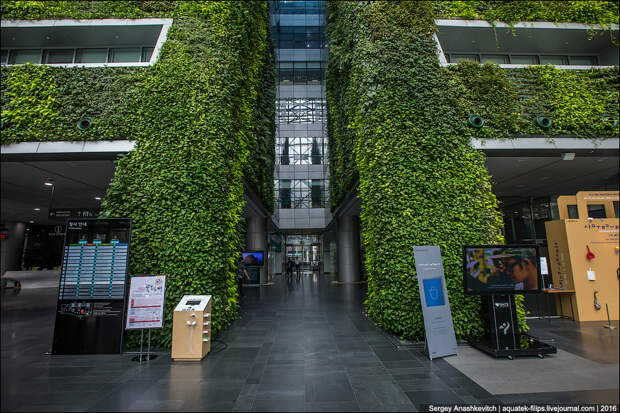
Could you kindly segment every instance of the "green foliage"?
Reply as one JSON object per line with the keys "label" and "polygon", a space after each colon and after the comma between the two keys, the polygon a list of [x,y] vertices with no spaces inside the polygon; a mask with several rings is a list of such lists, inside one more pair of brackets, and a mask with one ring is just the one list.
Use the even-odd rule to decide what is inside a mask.
{"label": "green foliage", "polygon": [[619,10],[617,1],[583,1],[577,0],[569,1],[565,0],[559,1],[522,0],[504,1],[485,1],[481,0],[457,1],[435,1],[433,5],[437,18],[458,18],[487,20],[492,23],[498,21],[511,24],[522,21],[549,21],[558,23],[571,22],[590,24],[600,24],[605,27],[618,23]]}
{"label": "green foliage", "polygon": [[526,316],[531,313],[526,310],[524,303],[525,299],[523,295],[514,295],[515,301],[516,314],[518,323],[519,331],[522,333],[526,333],[531,328],[527,325]]}
{"label": "green foliage", "polygon": [[3,20],[20,20],[24,19],[33,20],[70,18],[81,19],[124,18],[128,19],[146,17],[169,17],[172,11],[184,3],[171,0],[133,1],[129,0],[99,0],[95,1],[89,0],[54,0],[36,1],[6,0],[1,3],[0,8]]}
{"label": "green foliage", "polygon": [[[130,273],[159,273],[168,274],[164,329],[153,332],[153,344],[159,347],[170,347],[173,308],[184,294],[211,294],[214,300],[212,326],[215,335],[237,318],[239,306],[235,278],[235,261],[242,247],[243,235],[241,214],[244,203],[244,181],[253,186],[271,208],[273,196],[273,141],[275,101],[274,59],[268,32],[268,4],[263,2],[152,2],[41,2],[40,3],[2,2],[3,18],[87,18],[104,17],[129,18],[161,15],[175,18],[158,63],[147,68],[70,69],[28,66],[2,69],[2,88],[9,98],[2,100],[2,108],[20,114],[39,113],[47,100],[30,106],[16,105],[16,98],[31,96],[25,87],[16,87],[5,79],[18,79],[20,83],[48,84],[42,96],[50,96],[57,117],[42,117],[41,128],[34,137],[10,123],[2,132],[2,143],[30,140],[132,139],[136,141],[136,149],[120,159],[102,207],[102,216],[133,218]],[[93,119],[94,128],[79,132],[75,123],[84,116]],[[127,346],[136,346],[139,335],[128,333]]]}
{"label": "green foliage", "polygon": [[[129,98],[147,70],[140,68],[63,68],[28,64],[20,66],[1,68],[2,82],[2,117],[8,124],[2,132],[1,144],[30,141],[55,141],[110,140],[127,139],[132,136],[131,125],[128,121],[131,115],[129,107]],[[86,117],[93,119],[93,128],[81,132],[76,126],[77,122]],[[37,110],[43,105],[48,105],[48,116]],[[18,77],[23,80],[20,84],[10,80]],[[26,122],[16,122],[15,119],[31,119]],[[47,97],[43,99],[40,93],[45,93]]]}
{"label": "green foliage", "polygon": [[[610,137],[618,136],[619,130],[617,124],[614,128],[607,122],[602,121],[602,116],[609,116],[617,120],[620,80],[617,68],[582,70],[562,70],[549,66],[531,66],[524,69],[510,71],[515,82],[524,85],[520,92],[522,94],[521,103],[523,113],[532,115],[522,117],[517,132],[523,134],[570,135],[589,138]],[[550,129],[543,131],[534,124],[532,117],[539,114],[548,115],[553,121]]]}
{"label": "green foliage", "polygon": [[[132,104],[139,127],[136,149],[120,162],[103,206],[107,214],[113,216],[132,216],[134,224],[131,269],[134,273],[148,271],[168,274],[168,292],[166,310],[166,328],[156,336],[160,345],[169,346],[172,310],[183,294],[213,294],[213,329],[215,333],[228,325],[237,316],[238,306],[234,265],[242,241],[239,237],[238,225],[244,202],[242,179],[251,161],[250,154],[255,148],[255,120],[267,45],[267,8],[265,3],[208,3],[205,9],[226,7],[226,16],[205,13],[205,21],[192,18],[177,21],[162,59],[166,63],[155,66],[151,76],[139,85]],[[203,44],[201,48],[190,47],[181,34],[187,35]]]}
{"label": "green foliage", "polygon": [[[462,244],[500,243],[502,223],[484,164],[484,157],[470,146],[471,131],[463,120],[468,109],[456,94],[445,93],[446,85],[454,85],[456,80],[449,72],[440,69],[432,36],[432,7],[430,3],[336,2],[328,4],[328,35],[330,47],[327,89],[332,193],[338,197],[351,187],[338,187],[338,181],[351,182],[354,168],[359,175],[359,191],[362,204],[362,234],[365,245],[368,280],[367,311],[378,325],[405,337],[421,339],[424,331],[412,253],[413,245],[440,245],[456,332],[460,338],[481,332],[480,300],[463,296],[461,272]],[[480,96],[495,94],[490,90]]]}
{"label": "green foliage", "polygon": [[[469,114],[479,114],[485,121],[485,127],[470,131],[476,138],[513,138],[520,135],[544,135],[551,138],[558,135],[571,135],[582,138],[604,138],[618,136],[618,125],[612,127],[610,123],[601,119],[606,116],[618,120],[619,76],[617,69],[566,70],[558,69],[552,66],[532,66],[521,69],[502,69],[497,65],[490,63],[481,65],[471,62],[462,62],[445,68],[450,78],[449,90],[456,95],[464,111],[459,117],[464,123]],[[534,118],[538,115],[545,115],[553,121],[549,129],[544,130],[535,125]]]}
{"label": "green foliage", "polygon": [[461,121],[465,122],[469,115],[476,114],[482,117],[485,123],[483,127],[471,132],[478,137],[494,138],[503,137],[510,137],[518,131],[519,120],[521,116],[521,110],[518,99],[518,89],[509,79],[506,72],[497,65],[488,63],[483,65],[471,62],[462,62],[456,65],[450,66],[445,69],[451,81],[448,87],[451,93],[455,93],[464,112],[459,114]]}
{"label": "green foliage", "polygon": [[51,75],[49,68],[43,68],[27,64],[2,78],[7,87],[2,89],[3,101],[6,96],[6,110],[3,104],[1,117],[6,124],[23,130],[27,133],[48,127],[58,118],[58,101],[56,97],[56,85]]}

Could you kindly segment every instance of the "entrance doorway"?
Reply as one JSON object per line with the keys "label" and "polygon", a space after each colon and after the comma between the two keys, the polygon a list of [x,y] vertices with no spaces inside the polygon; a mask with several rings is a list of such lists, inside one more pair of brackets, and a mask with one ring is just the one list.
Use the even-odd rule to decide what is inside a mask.
{"label": "entrance doorway", "polygon": [[294,262],[300,261],[301,265],[301,271],[304,272],[318,271],[320,267],[320,239],[319,235],[313,234],[287,234],[285,240],[286,250],[285,263],[290,259]]}

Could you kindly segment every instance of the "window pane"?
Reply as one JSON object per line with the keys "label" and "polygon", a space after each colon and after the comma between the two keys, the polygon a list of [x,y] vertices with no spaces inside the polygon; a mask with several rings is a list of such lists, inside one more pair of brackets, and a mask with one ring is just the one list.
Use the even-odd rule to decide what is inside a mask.
{"label": "window pane", "polygon": [[570,65],[597,65],[597,58],[594,56],[571,56],[569,57],[570,63]]}
{"label": "window pane", "polygon": [[598,205],[587,205],[588,211],[588,217],[593,218],[606,218],[606,215],[604,205],[600,204],[596,204]]}
{"label": "window pane", "polygon": [[481,55],[481,61],[482,63],[491,62],[499,64],[505,64],[509,62],[508,57],[507,55]]}
{"label": "window pane", "polygon": [[73,59],[74,49],[51,49],[49,50],[44,50],[43,63],[48,64],[52,64],[73,63]]}
{"label": "window pane", "polygon": [[307,74],[308,81],[320,81],[322,80],[322,76],[324,72],[320,70],[309,70],[308,69]]}
{"label": "window pane", "polygon": [[449,55],[450,59],[450,63],[455,63],[461,61],[471,61],[478,62],[478,56],[474,54],[451,54]]}
{"label": "window pane", "polygon": [[9,60],[9,64],[23,64],[28,62],[31,63],[40,63],[40,57],[41,49],[31,49],[29,50],[12,50],[10,54]]}
{"label": "window pane", "polygon": [[153,47],[146,47],[142,48],[142,56],[141,61],[144,62],[150,62],[154,49]]}
{"label": "window pane", "polygon": [[280,70],[279,73],[279,78],[278,78],[280,82],[291,81],[293,81],[294,75],[294,71],[292,70]]}
{"label": "window pane", "polygon": [[118,48],[110,49],[110,57],[109,62],[116,62],[120,63],[131,62],[140,62],[141,53],[140,48],[136,47],[137,48]]}
{"label": "window pane", "polygon": [[8,51],[6,50],[2,50],[1,52],[1,56],[0,60],[1,64],[6,64],[7,59],[8,55]]}
{"label": "window pane", "polygon": [[567,205],[568,214],[568,218],[571,219],[579,219],[579,217],[577,205]]}
{"label": "window pane", "polygon": [[540,56],[540,64],[543,65],[567,65],[568,61],[566,56]]}
{"label": "window pane", "polygon": [[531,55],[517,55],[519,56],[512,55],[514,56],[510,56],[510,63],[513,64],[523,64],[534,65],[538,64],[538,61],[537,56]]}
{"label": "window pane", "polygon": [[103,48],[91,48],[87,49],[78,49],[76,55],[76,63],[105,63],[107,56],[107,49]]}

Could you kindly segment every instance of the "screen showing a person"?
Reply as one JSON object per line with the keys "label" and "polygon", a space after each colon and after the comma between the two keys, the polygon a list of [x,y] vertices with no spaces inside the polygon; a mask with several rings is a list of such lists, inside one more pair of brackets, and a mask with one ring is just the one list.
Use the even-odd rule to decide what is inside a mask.
{"label": "screen showing a person", "polygon": [[249,265],[262,266],[263,264],[263,252],[244,252],[243,254],[242,252],[243,260],[243,261],[245,265]]}
{"label": "screen showing a person", "polygon": [[538,266],[539,258],[537,248],[533,246],[514,247],[504,246],[487,246],[485,247],[465,247],[464,260],[465,292],[469,294],[489,294],[529,292],[538,292],[540,288],[539,281],[540,277]]}

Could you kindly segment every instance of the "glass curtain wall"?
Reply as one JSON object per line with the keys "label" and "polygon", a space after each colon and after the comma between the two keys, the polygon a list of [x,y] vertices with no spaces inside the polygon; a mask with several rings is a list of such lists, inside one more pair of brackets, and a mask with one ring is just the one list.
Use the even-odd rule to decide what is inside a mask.
{"label": "glass curtain wall", "polygon": [[325,88],[325,72],[327,61],[327,47],[325,33],[324,1],[270,1],[271,27],[276,56],[277,74],[276,120],[276,140],[275,197],[276,210],[275,217],[282,230],[311,229],[322,230],[331,218],[329,211],[329,175],[327,151]]}

